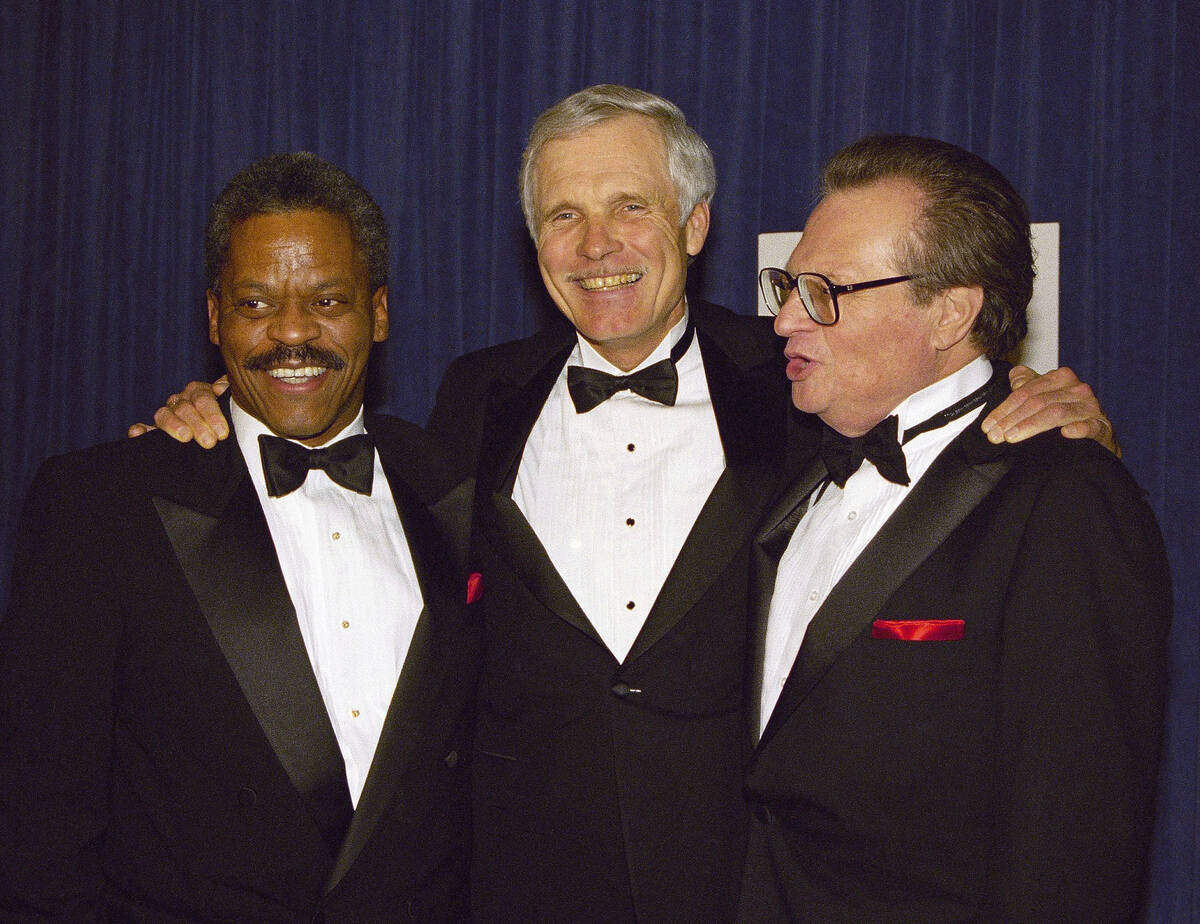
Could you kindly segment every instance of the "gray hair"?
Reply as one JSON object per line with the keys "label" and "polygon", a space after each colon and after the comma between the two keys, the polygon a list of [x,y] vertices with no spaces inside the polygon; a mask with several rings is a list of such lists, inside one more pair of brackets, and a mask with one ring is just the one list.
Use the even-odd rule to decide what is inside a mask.
{"label": "gray hair", "polygon": [[603,84],[590,87],[570,95],[543,112],[533,124],[522,158],[519,177],[523,213],[530,233],[536,243],[536,218],[534,211],[537,159],[546,142],[575,134],[593,126],[627,114],[641,114],[654,120],[662,134],[668,157],[668,167],[681,213],[681,227],[698,203],[711,201],[716,191],[716,176],[711,150],[694,129],[688,125],[682,111],[670,101],[645,91],[619,85]]}

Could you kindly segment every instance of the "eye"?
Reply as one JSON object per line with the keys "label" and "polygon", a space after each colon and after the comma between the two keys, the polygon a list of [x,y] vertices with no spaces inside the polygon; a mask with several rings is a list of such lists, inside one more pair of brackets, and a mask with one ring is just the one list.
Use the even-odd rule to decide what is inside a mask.
{"label": "eye", "polygon": [[340,313],[347,309],[349,302],[348,298],[338,295],[329,295],[318,298],[314,302],[314,307],[324,314],[335,314]]}
{"label": "eye", "polygon": [[239,313],[247,316],[256,317],[261,316],[267,313],[271,310],[271,305],[264,300],[259,298],[244,298],[237,301],[234,306]]}

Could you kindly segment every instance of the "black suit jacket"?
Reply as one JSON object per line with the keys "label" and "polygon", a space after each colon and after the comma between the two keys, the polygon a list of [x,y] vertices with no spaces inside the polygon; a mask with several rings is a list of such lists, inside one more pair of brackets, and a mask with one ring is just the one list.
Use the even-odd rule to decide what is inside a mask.
{"label": "black suit jacket", "polygon": [[618,663],[581,610],[510,495],[525,442],[576,339],[569,326],[469,355],[453,363],[440,390],[431,427],[464,440],[464,453],[477,456],[477,493],[471,568],[484,574],[485,657],[474,767],[475,857],[471,878],[477,917],[485,921],[726,921],[733,912],[744,839],[744,811],[740,788],[749,748],[742,730],[748,552],[752,524],[778,481],[787,419],[779,345],[766,322],[693,301],[691,306],[727,467],[703,508],[624,663]]}
{"label": "black suit jacket", "polygon": [[[974,424],[950,444],[833,589],[812,622],[753,757],[747,787],[752,813],[740,918],[747,921],[1116,921],[1134,918],[1141,899],[1152,818],[1165,680],[1165,643],[1170,603],[1169,577],[1161,536],[1140,491],[1118,460],[1091,441],[1069,441],[1052,432],[1016,445],[992,446]],[[763,633],[778,560],[796,523],[794,513],[825,473],[815,460],[770,510],[756,544],[756,673],[760,676]],[[876,620],[963,620],[961,640],[913,642],[872,636]],[[1008,392],[1000,370],[997,391]]]}
{"label": "black suit jacket", "polygon": [[469,483],[456,484],[450,464],[418,428],[392,420],[369,420],[410,543],[425,603],[362,795],[352,820],[342,759],[313,674],[259,503],[235,439],[207,452],[155,434],[49,459],[37,476],[20,526],[11,605],[0,630],[0,904],[5,918],[157,921],[373,921],[458,919],[464,912],[469,830],[468,776],[472,681],[477,668],[478,636],[466,606],[461,562],[469,507]]}

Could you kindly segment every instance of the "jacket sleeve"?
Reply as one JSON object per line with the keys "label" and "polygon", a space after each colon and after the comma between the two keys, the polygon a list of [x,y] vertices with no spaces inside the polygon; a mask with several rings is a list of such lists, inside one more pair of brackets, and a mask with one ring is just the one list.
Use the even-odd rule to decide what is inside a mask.
{"label": "jacket sleeve", "polygon": [[1133,920],[1143,900],[1154,807],[1166,681],[1166,643],[1171,601],[1169,570],[1161,534],[1140,490],[1117,460],[1096,449],[1083,464],[1055,466],[1032,505],[1008,586],[1002,651],[1001,732],[1003,840],[996,847],[996,913],[1002,920]]}
{"label": "jacket sleeve", "polygon": [[10,606],[0,628],[0,909],[4,920],[79,919],[87,917],[103,900],[104,880],[98,849],[107,821],[113,727],[114,668],[120,625],[102,519],[89,506],[84,474],[53,458],[40,469],[29,494],[18,529]]}

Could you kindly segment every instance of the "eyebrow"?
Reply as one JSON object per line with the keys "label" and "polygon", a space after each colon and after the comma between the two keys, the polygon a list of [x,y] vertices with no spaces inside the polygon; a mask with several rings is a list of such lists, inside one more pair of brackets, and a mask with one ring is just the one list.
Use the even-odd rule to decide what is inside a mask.
{"label": "eyebrow", "polygon": [[[603,201],[604,207],[611,207],[625,201],[634,201],[649,204],[655,202],[657,198],[642,193],[629,190],[620,190],[606,197]],[[541,210],[541,217],[545,219],[564,209],[579,211],[578,207],[572,204],[571,200],[563,199],[553,205]]]}
{"label": "eyebrow", "polygon": [[[351,277],[333,277],[335,278],[321,280],[306,289],[306,291],[315,292],[341,288],[355,288],[355,280]],[[230,287],[231,290],[247,290],[263,292],[274,290],[274,286],[270,284],[253,279],[234,280]]]}

